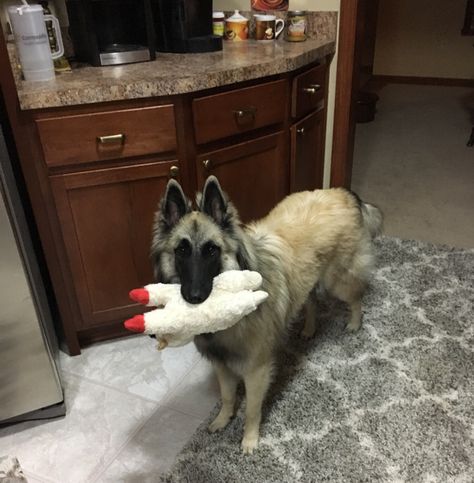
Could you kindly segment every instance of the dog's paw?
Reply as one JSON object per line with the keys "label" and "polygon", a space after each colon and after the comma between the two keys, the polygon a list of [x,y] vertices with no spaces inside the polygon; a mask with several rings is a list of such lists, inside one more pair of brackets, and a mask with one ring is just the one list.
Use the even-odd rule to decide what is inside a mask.
{"label": "dog's paw", "polygon": [[351,333],[355,333],[356,332],[360,329],[361,325],[361,321],[359,320],[357,321],[350,321],[346,326],[346,330]]}
{"label": "dog's paw", "polygon": [[224,414],[219,414],[214,420],[208,427],[208,432],[213,433],[220,430],[225,428],[229,422],[231,418],[230,416]]}
{"label": "dog's paw", "polygon": [[307,341],[315,337],[315,329],[311,328],[304,327],[301,331],[300,333],[300,337],[304,340]]}
{"label": "dog's paw", "polygon": [[252,436],[244,436],[244,437],[241,444],[243,454],[251,454],[257,449],[258,445],[258,436],[250,435]]}

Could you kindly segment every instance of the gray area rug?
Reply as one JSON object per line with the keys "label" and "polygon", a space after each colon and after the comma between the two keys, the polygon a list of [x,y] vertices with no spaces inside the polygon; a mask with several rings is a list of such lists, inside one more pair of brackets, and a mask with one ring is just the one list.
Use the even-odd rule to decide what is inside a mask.
{"label": "gray area rug", "polygon": [[[171,482],[244,482],[349,481],[474,481],[474,251],[432,246],[416,242],[384,238],[377,242],[378,266],[371,287],[364,300],[364,324],[359,333],[352,335],[343,331],[348,314],[344,305],[334,300],[323,301],[319,308],[320,330],[314,341],[304,342],[292,334],[287,352],[282,356],[280,372],[266,402],[259,450],[251,456],[242,456],[240,448],[243,427],[242,408],[224,431],[213,435],[206,433],[207,421],[203,423],[179,455],[172,469],[161,480]],[[218,412],[216,407],[209,420]]]}

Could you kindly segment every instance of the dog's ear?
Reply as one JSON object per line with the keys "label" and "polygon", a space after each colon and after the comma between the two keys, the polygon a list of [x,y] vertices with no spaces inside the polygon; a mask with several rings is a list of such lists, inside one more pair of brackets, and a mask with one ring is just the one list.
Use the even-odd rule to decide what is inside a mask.
{"label": "dog's ear", "polygon": [[200,210],[214,219],[215,222],[220,225],[224,225],[227,218],[227,208],[228,204],[225,196],[216,177],[211,175],[206,181],[200,201]]}
{"label": "dog's ear", "polygon": [[171,229],[176,225],[183,216],[191,211],[191,205],[178,182],[173,179],[171,179],[168,183],[165,195],[164,196],[160,203],[160,223],[163,228]]}

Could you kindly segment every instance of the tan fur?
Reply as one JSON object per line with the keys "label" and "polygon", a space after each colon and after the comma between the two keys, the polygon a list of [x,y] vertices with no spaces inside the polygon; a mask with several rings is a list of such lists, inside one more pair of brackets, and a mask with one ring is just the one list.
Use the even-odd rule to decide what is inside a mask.
{"label": "tan fur", "polygon": [[[313,337],[315,330],[315,308],[309,296],[317,284],[321,284],[327,291],[348,304],[352,314],[347,328],[354,332],[361,325],[361,299],[373,264],[372,237],[381,228],[381,214],[376,208],[366,204],[359,205],[355,196],[343,188],[296,193],[289,196],[276,206],[265,218],[242,228],[236,225],[233,236],[228,236],[215,226],[209,216],[196,212],[185,216],[169,238],[170,248],[180,238],[190,233],[190,223],[197,222],[205,238],[209,236],[222,247],[223,270],[238,268],[236,256],[239,246],[244,250],[250,269],[259,271],[263,278],[263,289],[269,293],[269,298],[258,309],[230,329],[214,334],[214,343],[239,356],[216,364],[223,402],[221,411],[209,428],[210,432],[222,429],[229,421],[234,411],[237,380],[243,378],[246,390],[246,420],[242,448],[245,453],[250,453],[257,447],[262,404],[272,378],[275,357],[285,338],[291,323],[308,301],[306,312],[307,319],[303,332],[304,337]],[[198,337],[195,344],[200,348]]]}

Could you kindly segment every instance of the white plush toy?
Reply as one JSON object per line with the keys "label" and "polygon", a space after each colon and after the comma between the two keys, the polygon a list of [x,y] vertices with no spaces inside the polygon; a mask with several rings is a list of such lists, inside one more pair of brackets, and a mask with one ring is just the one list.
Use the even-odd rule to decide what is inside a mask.
{"label": "white plush toy", "polygon": [[180,346],[191,342],[194,336],[205,333],[213,333],[231,327],[244,317],[255,310],[268,296],[268,292],[257,290],[262,285],[262,277],[258,272],[233,270],[224,272],[214,278],[212,291],[209,297],[200,304],[190,304],[182,298],[179,284],[150,284],[141,289],[135,289],[130,292],[130,299],[148,306],[163,307],[134,317],[124,322],[125,328],[131,331],[157,335],[158,349],[162,350],[168,346]]}

